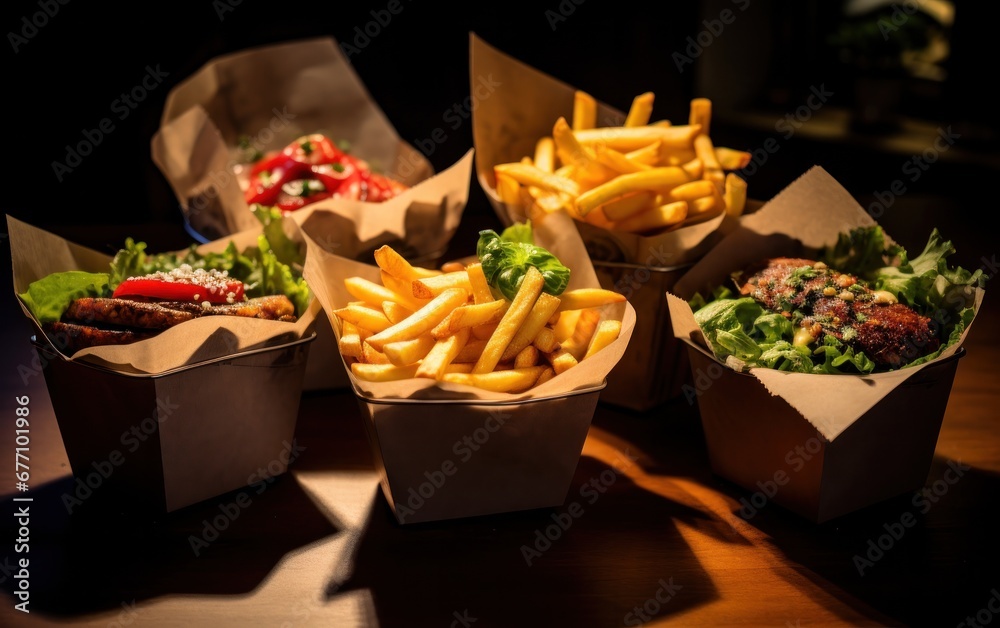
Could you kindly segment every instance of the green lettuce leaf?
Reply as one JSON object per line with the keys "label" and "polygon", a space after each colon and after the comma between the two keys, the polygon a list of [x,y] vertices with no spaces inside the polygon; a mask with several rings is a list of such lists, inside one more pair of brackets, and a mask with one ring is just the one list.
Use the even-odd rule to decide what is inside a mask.
{"label": "green lettuce leaf", "polygon": [[[506,238],[491,230],[481,230],[477,246],[477,255],[481,263],[484,274],[491,288],[509,300],[513,300],[529,268],[533,266],[539,270],[544,280],[544,291],[555,296],[562,294],[569,283],[570,269],[563,265],[558,258],[544,248],[533,244],[533,237],[530,230],[530,224],[511,226],[503,232],[510,237]],[[531,240],[523,241],[527,237]]]}
{"label": "green lettuce leaf", "polygon": [[51,274],[31,283],[25,292],[19,296],[33,316],[42,324],[58,321],[74,299],[86,297],[102,297],[111,295],[108,273],[92,273],[81,271],[65,271]]}

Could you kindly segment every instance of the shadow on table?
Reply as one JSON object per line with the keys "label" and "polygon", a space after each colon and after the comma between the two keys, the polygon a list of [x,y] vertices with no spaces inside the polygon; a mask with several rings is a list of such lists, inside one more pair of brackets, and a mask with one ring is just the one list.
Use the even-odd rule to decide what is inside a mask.
{"label": "shadow on table", "polygon": [[[674,523],[680,520],[729,541],[735,541],[726,526],[709,514],[646,491],[602,462],[585,455],[578,465],[570,491],[562,507],[421,524],[399,525],[379,489],[368,522],[358,530],[352,549],[332,577],[326,594],[332,598],[345,591],[368,589],[373,600],[377,626],[462,625],[461,618],[482,618],[482,625],[637,625],[655,618],[660,619],[715,601],[717,590]],[[602,477],[615,479],[602,494],[590,484]],[[578,504],[577,517],[569,516],[573,502]]]}
{"label": "shadow on table", "polygon": [[[62,498],[76,489],[73,478],[67,477],[31,490],[31,503],[3,500],[2,537],[14,540],[21,525],[9,514],[29,505],[30,553],[24,554],[8,553],[6,561],[0,556],[0,564],[13,567],[20,557],[29,557],[31,613],[65,617],[131,607],[137,602],[170,594],[233,595],[247,594],[261,584],[286,553],[341,531],[344,527],[329,514],[322,512],[291,474],[275,477],[272,482],[234,491],[168,514],[148,515],[127,512],[97,491],[69,514]],[[11,605],[18,603],[16,578],[0,578]]]}
{"label": "shadow on table", "polygon": [[[1000,541],[994,516],[985,511],[1000,493],[1000,474],[962,465],[957,461],[935,456],[924,488],[821,524],[814,524],[777,505],[768,504],[747,522],[767,534],[776,547],[784,553],[795,572],[786,577],[808,578],[825,594],[833,595],[858,611],[859,600],[881,615],[872,621],[918,625],[957,625],[985,609],[994,619],[999,615],[988,608],[990,602],[996,609],[1000,579]],[[716,488],[737,500],[747,494],[740,487],[719,479]]]}

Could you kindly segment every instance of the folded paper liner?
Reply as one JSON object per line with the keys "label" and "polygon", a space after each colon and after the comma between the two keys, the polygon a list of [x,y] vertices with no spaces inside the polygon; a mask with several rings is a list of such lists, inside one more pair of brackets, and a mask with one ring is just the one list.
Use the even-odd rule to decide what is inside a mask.
{"label": "folded paper liner", "polygon": [[[313,211],[322,209],[352,222],[360,253],[390,240],[405,243],[412,258],[442,253],[457,227],[467,201],[472,168],[472,150],[438,176],[423,155],[401,139],[379,106],[375,102],[334,39],[326,37],[264,46],[218,57],[179,84],[167,95],[160,127],[151,141],[152,158],[179,199],[184,216],[195,231],[214,238],[256,227],[257,221],[248,208],[234,171],[237,141],[246,135],[260,151],[279,150],[301,135],[323,133],[335,141],[346,140],[351,143],[351,153],[412,188],[406,194],[379,204],[330,198],[315,204]],[[352,256],[346,248],[337,254]],[[290,212],[299,221],[298,212]]]}
{"label": "folded paper liner", "polygon": [[[303,338],[309,333],[321,306],[314,298],[308,309],[294,323],[232,316],[208,316],[193,319],[165,330],[150,338],[125,345],[100,346],[83,349],[68,357],[118,371],[136,374],[155,374],[252,349],[288,343]],[[15,295],[24,293],[31,283],[52,273],[76,270],[91,272],[109,272],[112,257],[74,243],[7,215]],[[222,252],[232,240],[240,250],[255,245],[262,229],[245,231],[198,247],[198,252]],[[39,341],[43,336],[40,324],[18,298],[25,314],[39,330]],[[290,238],[303,242],[298,228],[293,222],[289,229]]]}
{"label": "folded paper liner", "polygon": [[[526,220],[525,207],[503,203],[496,192],[494,166],[518,161],[525,156],[533,156],[538,138],[552,135],[553,126],[560,116],[571,122],[576,88],[504,54],[472,33],[470,37],[470,82],[476,103],[472,116],[477,178],[497,214],[505,224]],[[664,265],[681,265],[699,259],[712,245],[721,228],[735,222],[724,214],[711,220],[650,236],[608,230],[578,221],[573,222],[595,254],[594,244],[599,243],[603,253],[600,261],[631,262],[647,259],[651,254]],[[620,126],[625,119],[623,111],[597,100],[597,126]],[[486,83],[495,90],[479,98],[476,93],[476,86]]]}
{"label": "folded paper liner", "polygon": [[[710,355],[687,299],[699,291],[703,293],[726,280],[730,273],[767,257],[806,254],[836,243],[838,235],[853,228],[876,225],[875,221],[835,179],[821,167],[815,165],[753,214],[744,217],[738,230],[731,233],[681,278],[667,296],[674,335],[689,345]],[[959,342],[944,350],[938,358],[930,362],[889,372],[861,376],[794,373],[765,368],[751,368],[748,373],[760,381],[771,394],[780,397],[802,414],[804,418],[831,442],[894,389],[928,365],[952,356],[964,342],[971,328],[970,323]],[[973,306],[978,313],[985,291],[977,287]]]}
{"label": "folded paper liner", "polygon": [[[597,353],[544,383],[521,393],[498,393],[471,386],[422,378],[416,378],[387,382],[371,382],[356,378],[344,362],[355,391],[361,396],[373,399],[413,399],[434,400],[457,399],[474,401],[523,401],[567,394],[573,391],[591,389],[604,385],[605,379],[624,353],[634,328],[636,315],[633,307],[626,302],[603,308],[603,317],[622,320],[622,328],[618,339]],[[379,267],[355,261],[330,253],[311,240],[308,232],[305,236],[309,249],[304,275],[334,326],[336,337],[340,337],[339,319],[333,311],[356,299],[345,290],[344,278],[359,276],[381,284]],[[582,241],[570,223],[571,217],[555,215],[551,219],[534,226],[535,241],[558,257],[572,272],[567,290],[586,287],[599,288],[599,283]]]}

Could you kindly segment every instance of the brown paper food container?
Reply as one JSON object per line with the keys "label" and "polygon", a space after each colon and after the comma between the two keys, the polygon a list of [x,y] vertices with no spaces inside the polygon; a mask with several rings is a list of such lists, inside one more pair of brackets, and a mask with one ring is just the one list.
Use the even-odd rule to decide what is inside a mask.
{"label": "brown paper food container", "polygon": [[[379,468],[383,493],[401,524],[475,516],[561,505],[566,497],[601,390],[629,344],[636,321],[635,309],[626,302],[605,308],[604,316],[623,321],[619,338],[604,349],[543,384],[523,393],[498,393],[463,385],[417,378],[390,382],[370,382],[356,379],[340,356],[360,406],[373,452]],[[305,276],[329,317],[336,321],[333,311],[353,300],[343,284],[346,277],[359,276],[379,283],[379,267],[334,255],[312,244],[307,230],[306,242],[320,250],[308,254]],[[535,227],[535,240],[556,255],[572,272],[568,289],[599,286],[579,234],[558,218]],[[339,339],[340,325],[333,325]]]}
{"label": "brown paper food container", "polygon": [[[278,150],[302,135],[321,132],[335,141],[348,140],[352,154],[412,188],[381,204],[330,198],[308,206],[312,212],[325,211],[344,220],[328,222],[338,230],[316,236],[347,258],[360,256],[383,244],[391,244],[413,261],[441,256],[457,228],[467,202],[473,157],[471,150],[452,166],[437,174],[423,155],[401,139],[333,38],[326,37],[263,46],[215,58],[167,94],[160,128],[151,141],[152,157],[179,200],[184,219],[196,236],[212,240],[256,226],[256,221],[243,197],[234,168],[237,163],[237,141],[246,136],[258,151]],[[289,214],[297,221],[309,216],[299,211]]]}
{"label": "brown paper food container", "polygon": [[[737,222],[723,215],[706,222],[651,236],[612,231],[577,221],[571,221],[583,238],[602,287],[626,293],[639,314],[635,334],[621,363],[611,375],[600,400],[635,410],[648,410],[679,394],[688,373],[685,350],[669,332],[669,314],[662,297],[683,274],[687,267],[707,252]],[[502,202],[497,194],[493,169],[496,164],[516,162],[526,155],[533,155],[537,138],[551,135],[554,122],[561,116],[571,120],[576,88],[516,60],[470,34],[470,77],[475,105],[472,116],[477,179],[501,221],[506,225],[527,219],[525,207]],[[597,100],[598,126],[618,125],[625,117],[624,112]],[[483,78],[498,88],[486,95],[477,95],[476,89]]]}
{"label": "brown paper food container", "polygon": [[[691,403],[697,400],[713,472],[753,493],[741,500],[743,516],[748,518],[767,503],[772,501],[818,524],[921,487],[927,478],[958,362],[966,352],[962,345],[972,325],[967,327],[960,341],[928,363],[866,376],[792,373],[757,367],[744,374],[730,368],[707,349],[687,299],[724,282],[731,272],[770,256],[807,256],[836,242],[838,234],[853,228],[874,225],[874,221],[838,182],[820,167],[813,167],[751,216],[686,273],[667,296],[674,335],[688,346],[693,383],[683,391]],[[976,287],[975,310],[979,310],[985,290]]]}
{"label": "brown paper food container", "polygon": [[[67,356],[42,330],[41,326],[21,302],[39,361],[30,366],[43,373],[76,482],[68,507],[91,498],[92,494],[121,497],[115,504],[128,509],[170,511],[253,483],[252,474],[263,467],[273,475],[283,473],[289,460],[310,345],[315,338],[314,323],[323,310],[316,299],[295,323],[231,317],[206,317],[189,321],[131,345],[92,347]],[[106,272],[112,258],[7,216],[15,294],[23,293],[31,282],[54,272],[73,270]],[[255,242],[260,229],[198,247],[202,252],[223,250],[231,239],[241,248]]]}

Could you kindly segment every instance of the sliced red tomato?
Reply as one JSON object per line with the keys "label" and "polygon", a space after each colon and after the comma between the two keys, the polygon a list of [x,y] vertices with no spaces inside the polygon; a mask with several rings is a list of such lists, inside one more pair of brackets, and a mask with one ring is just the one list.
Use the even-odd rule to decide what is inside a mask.
{"label": "sliced red tomato", "polygon": [[297,139],[282,150],[283,154],[303,164],[310,165],[339,162],[344,156],[343,151],[336,147],[330,139],[321,134],[310,134]]}
{"label": "sliced red tomato", "polygon": [[221,276],[217,273],[207,273],[203,276],[196,271],[190,274],[190,279],[185,280],[181,274],[174,273],[177,277],[172,280],[164,279],[169,273],[163,273],[142,277],[133,277],[122,281],[113,293],[113,297],[142,297],[162,300],[219,303],[230,303],[244,301],[244,283]]}

